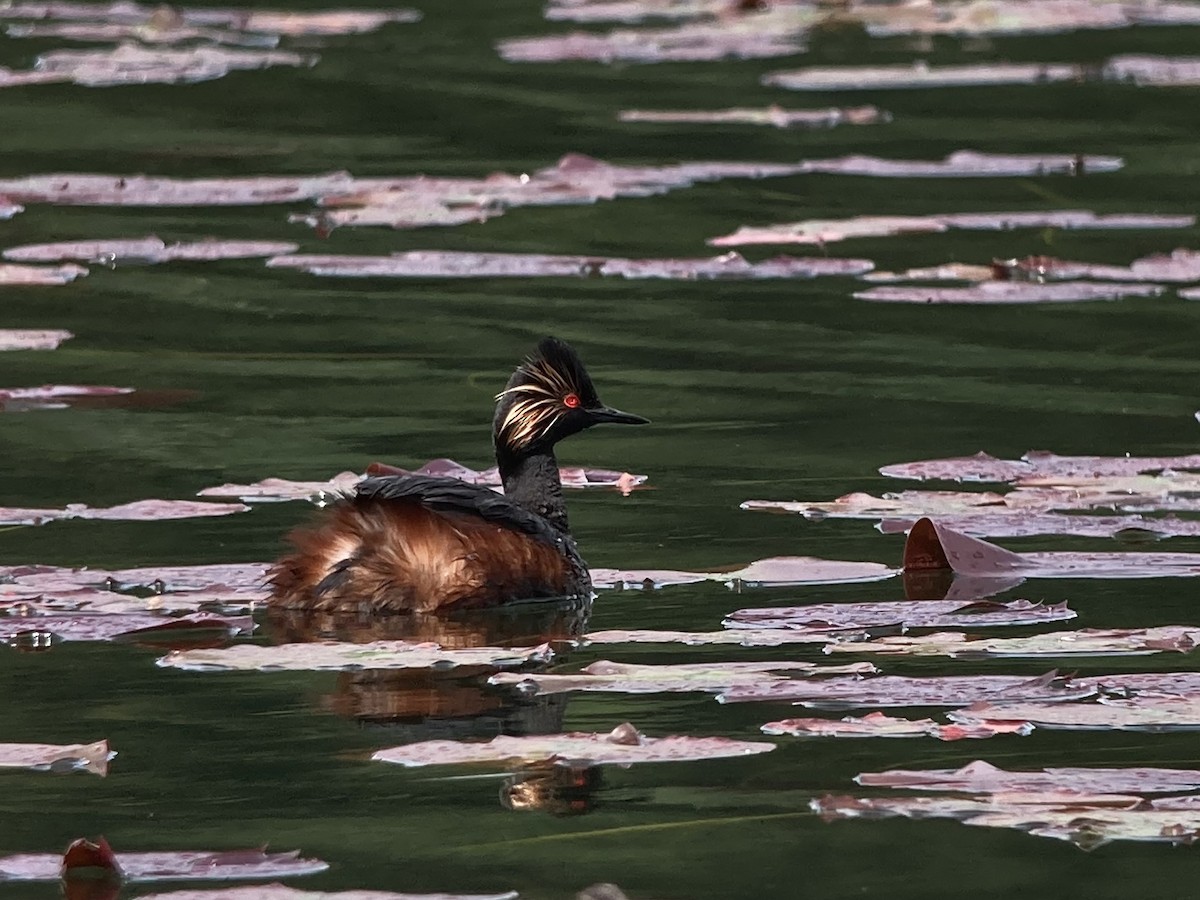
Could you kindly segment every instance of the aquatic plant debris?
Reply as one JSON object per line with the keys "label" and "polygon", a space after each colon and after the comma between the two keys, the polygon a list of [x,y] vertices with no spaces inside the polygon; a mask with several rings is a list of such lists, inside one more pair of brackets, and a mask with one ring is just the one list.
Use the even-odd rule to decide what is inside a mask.
{"label": "aquatic plant debris", "polygon": [[0,857],[0,881],[58,881],[61,875],[69,875],[72,868],[107,869],[126,882],[146,882],[176,880],[255,880],[315,874],[327,870],[328,864],[320,860],[300,857],[299,851],[268,853],[261,849],[233,851],[129,852],[114,853],[102,837],[96,844],[82,839],[73,843],[64,854],[18,854]]}
{"label": "aquatic plant debris", "polygon": [[882,787],[912,790],[994,794],[998,793],[1063,791],[1084,794],[1135,794],[1183,792],[1200,790],[1200,771],[1196,770],[1143,767],[1121,768],[1080,767],[1046,768],[1034,771],[1007,771],[980,759],[956,769],[928,770],[897,770],[859,774],[854,781],[865,787]]}
{"label": "aquatic plant debris", "polygon": [[969,287],[883,286],[855,292],[853,296],[858,299],[879,302],[927,304],[1015,304],[1081,302],[1101,300],[1115,300],[1131,297],[1159,296],[1164,289],[1156,284],[1104,283],[1080,281],[1049,283],[981,282]]}
{"label": "aquatic plant debris", "polygon": [[1030,476],[1072,477],[1089,477],[1124,476],[1180,470],[1200,470],[1200,454],[1167,457],[1105,456],[1061,456],[1050,451],[1029,450],[1017,460],[999,459],[984,452],[968,456],[885,465],[878,470],[883,476],[903,479],[1011,483]]}
{"label": "aquatic plant debris", "polygon": [[872,737],[899,738],[932,737],[945,741],[988,738],[1002,734],[1028,735],[1034,728],[1027,723],[982,723],[970,726],[938,723],[931,719],[913,720],[888,716],[880,712],[874,712],[860,718],[848,717],[838,720],[818,718],[796,718],[766,723],[760,729],[768,735],[788,735],[799,737],[868,738]]}
{"label": "aquatic plant debris", "polygon": [[865,640],[871,635],[865,630],[832,630],[826,627],[816,628],[798,628],[742,628],[703,632],[666,630],[628,629],[605,630],[588,633],[579,639],[582,644],[676,643],[689,646],[723,645],[749,647],[774,647],[801,643],[824,644],[835,638],[842,640]]}
{"label": "aquatic plant debris", "polygon": [[498,736],[486,743],[440,740],[425,741],[377,751],[371,759],[410,767],[472,763],[497,762],[513,765],[550,760],[569,762],[586,762],[592,765],[687,761],[752,755],[772,751],[776,746],[770,742],[736,740],[719,737],[668,736],[657,738],[644,736],[627,722],[607,734],[574,732],[554,735]]}
{"label": "aquatic plant debris", "polygon": [[856,125],[882,124],[891,121],[891,114],[872,106],[844,107],[831,107],[823,109],[786,109],[777,105],[762,108],[734,108],[718,110],[623,110],[618,113],[618,119],[623,122],[661,124],[739,124],[769,126],[779,128],[829,128],[845,124]]}
{"label": "aquatic plant debris", "polygon": [[857,583],[884,580],[896,575],[899,571],[878,563],[828,560],[811,557],[774,557],[756,561],[742,568],[731,571],[693,572],[666,570],[621,570],[595,567],[591,571],[593,586],[597,588],[622,588],[627,589],[658,588],[671,585],[690,584],[706,581],[717,581],[733,586],[763,586],[805,584]]}
{"label": "aquatic plant debris", "polygon": [[983,701],[948,714],[953,721],[963,724],[1024,721],[1040,728],[1054,729],[1115,730],[1139,730],[1160,731],[1200,729],[1200,693],[1166,693],[1144,690],[1127,697],[1098,697],[1089,702],[1050,704],[1035,702],[993,704]]}
{"label": "aquatic plant debris", "polygon": [[516,891],[488,894],[452,894],[444,893],[428,894],[398,893],[389,891],[363,890],[309,892],[275,883],[270,885],[247,887],[230,887],[208,890],[188,890],[140,895],[139,900],[516,900],[520,896]]}
{"label": "aquatic plant debris", "polygon": [[0,768],[19,768],[60,773],[78,771],[83,771],[102,776],[107,774],[108,763],[116,754],[110,750],[106,739],[88,744],[70,744],[0,743]]}
{"label": "aquatic plant debris", "polygon": [[915,656],[940,656],[963,659],[1149,655],[1162,652],[1192,652],[1200,638],[1200,627],[1184,626],[1159,626],[1150,628],[1124,629],[1086,629],[1007,638],[981,637],[959,632],[939,632],[922,636],[888,635],[857,643],[832,643],[825,647],[825,653],[854,653]]}
{"label": "aquatic plant debris", "polygon": [[990,601],[966,602],[951,600],[922,600],[812,604],[805,606],[737,609],[722,622],[727,629],[823,628],[832,629],[867,628],[891,624],[923,628],[1012,626],[1070,620],[1077,615],[1066,603],[1048,604],[1020,599],[1006,602]]}
{"label": "aquatic plant debris", "polygon": [[88,269],[77,265],[43,266],[8,264],[0,264],[0,285],[6,286],[25,285],[51,286],[64,285],[88,274]]}
{"label": "aquatic plant debris", "polygon": [[267,257],[296,252],[298,244],[281,241],[252,241],[209,238],[198,241],[167,244],[155,235],[143,238],[58,242],[54,243],[25,245],[6,249],[2,255],[7,259],[22,262],[52,262],[72,260],[81,262],[115,264],[128,262],[139,263],[161,263],[175,260],[202,261]]}
{"label": "aquatic plant debris", "polygon": [[982,282],[991,280],[1038,283],[1092,279],[1104,281],[1185,283],[1200,281],[1200,253],[1187,249],[1178,249],[1168,254],[1154,254],[1134,260],[1127,266],[1064,260],[1046,256],[993,260],[989,266],[952,263],[897,272],[870,272],[861,277],[866,281],[890,283],[910,281],[955,281]]}
{"label": "aquatic plant debris", "polygon": [[513,686],[542,695],[574,691],[596,691],[635,694],[677,692],[717,692],[739,683],[761,684],[791,677],[820,677],[851,674],[871,674],[877,671],[873,665],[823,666],[808,662],[722,662],[664,665],[641,665],[599,660],[572,674],[519,673],[503,672],[489,677],[488,684]]}
{"label": "aquatic plant debris", "polygon": [[724,247],[769,244],[821,245],[859,238],[942,233],[953,230],[980,231],[1008,231],[1020,228],[1056,228],[1068,230],[1122,230],[1190,228],[1196,224],[1196,216],[1187,214],[1175,215],[1141,213],[1099,214],[1086,210],[1050,210],[1046,211],[1006,211],[971,213],[951,213],[917,216],[857,216],[841,219],[814,219],[767,226],[744,226],[729,234],[708,239],[710,245]]}
{"label": "aquatic plant debris", "polygon": [[527,648],[506,648],[484,647],[451,649],[430,642],[377,641],[363,644],[335,642],[299,643],[268,646],[244,644],[226,648],[175,651],[158,660],[158,666],[195,671],[307,671],[381,669],[444,669],[459,666],[518,666],[533,662],[547,662],[555,655],[548,644]]}
{"label": "aquatic plant debris", "polygon": [[72,332],[64,330],[0,329],[0,351],[33,350],[51,350],[56,349],[65,341],[74,337]]}
{"label": "aquatic plant debris", "polygon": [[44,385],[36,387],[0,388],[0,411],[12,412],[21,411],[59,409],[66,408],[73,401],[85,398],[113,396],[132,393],[135,389],[127,387],[84,385]]}
{"label": "aquatic plant debris", "polygon": [[870,271],[874,267],[870,260],[821,257],[800,258],[784,256],[753,263],[747,261],[739,253],[728,253],[717,257],[692,259],[634,259],[573,255],[494,253],[425,250],[394,253],[388,256],[315,255],[276,256],[266,262],[269,267],[298,269],[318,276],[337,277],[447,278],[548,277],[616,277],[631,279],[710,280],[809,278],[823,276],[858,276]]}
{"label": "aquatic plant debris", "polygon": [[906,540],[904,555],[905,571],[948,570],[966,575],[999,576],[1018,574],[1027,578],[1124,578],[1191,577],[1200,575],[1200,553],[1144,552],[1054,552],[1016,553],[939,525],[929,518],[922,518],[913,525]]}
{"label": "aquatic plant debris", "polygon": [[1179,57],[1127,54],[1112,57],[1099,65],[1075,63],[1001,63],[995,62],[961,65],[931,66],[921,60],[905,65],[814,67],[768,73],[761,78],[763,85],[797,91],[823,91],[892,90],[1009,85],[1039,85],[1068,82],[1074,83],[1095,82],[1151,87],[1194,86],[1200,84],[1200,57]]}
{"label": "aquatic plant debris", "polygon": [[0,525],[41,525],[53,521],[80,519],[120,521],[157,521],[222,516],[249,511],[249,506],[233,503],[213,503],[189,500],[161,500],[151,499],[132,502],[111,507],[95,508],[82,504],[70,504],[60,509],[28,509],[0,507]]}
{"label": "aquatic plant debris", "polygon": [[[171,644],[176,638],[181,643],[191,643],[199,639],[226,638],[241,634],[251,634],[256,626],[251,616],[229,617],[205,614],[174,617],[152,612],[85,612],[64,614],[18,615],[24,605],[19,603],[6,615],[0,616],[0,641],[19,646],[32,635],[51,635],[55,640],[78,641],[144,640]],[[0,600],[0,609],[4,609],[4,602]]]}

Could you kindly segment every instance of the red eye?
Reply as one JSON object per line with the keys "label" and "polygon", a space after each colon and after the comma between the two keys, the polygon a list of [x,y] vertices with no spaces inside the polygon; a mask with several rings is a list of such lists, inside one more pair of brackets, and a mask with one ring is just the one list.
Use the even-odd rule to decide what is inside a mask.
{"label": "red eye", "polygon": [[563,402],[565,406],[571,409],[578,408],[581,404],[579,396],[574,393],[570,393],[563,398]]}

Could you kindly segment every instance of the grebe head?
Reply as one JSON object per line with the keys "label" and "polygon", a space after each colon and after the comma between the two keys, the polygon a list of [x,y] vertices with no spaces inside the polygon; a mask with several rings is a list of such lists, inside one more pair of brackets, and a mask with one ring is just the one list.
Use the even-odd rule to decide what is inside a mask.
{"label": "grebe head", "polygon": [[504,390],[496,396],[497,404],[494,421],[494,438],[498,453],[521,454],[547,450],[562,439],[599,423],[648,424],[648,419],[605,406],[600,400],[591,379],[578,355],[568,343],[548,336],[539,343],[536,354],[525,360],[511,376]]}

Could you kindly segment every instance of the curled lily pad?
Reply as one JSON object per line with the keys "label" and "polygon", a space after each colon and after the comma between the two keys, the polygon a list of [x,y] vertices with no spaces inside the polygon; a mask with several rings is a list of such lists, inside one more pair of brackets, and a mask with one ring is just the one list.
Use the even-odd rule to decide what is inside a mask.
{"label": "curled lily pad", "polygon": [[144,238],[63,242],[17,246],[4,251],[4,258],[20,262],[53,262],[67,260],[97,263],[118,263],[123,262],[158,263],[176,260],[199,261],[267,257],[295,252],[299,245],[290,242],[205,239],[201,241],[167,244],[157,237],[152,236]]}
{"label": "curled lily pad", "polygon": [[103,776],[107,774],[108,763],[116,754],[109,750],[108,742],[104,740],[87,744],[71,744],[67,745],[16,743],[0,743],[0,768],[21,768],[53,772],[84,771]]}
{"label": "curled lily pad", "polygon": [[0,351],[13,350],[52,350],[57,348],[61,343],[74,337],[70,331],[62,330],[4,329],[0,329]]}
{"label": "curled lily pad", "polygon": [[359,890],[308,892],[276,883],[263,886],[223,888],[205,891],[179,891],[141,895],[140,900],[517,900],[519,895],[516,891],[488,894],[427,894],[397,893],[389,891]]}
{"label": "curled lily pad", "polygon": [[780,257],[752,264],[736,253],[702,259],[636,259],[540,254],[488,253],[453,251],[410,251],[386,256],[360,256],[302,255],[273,257],[267,266],[299,269],[319,276],[352,277],[441,278],[546,277],[591,277],[610,276],[631,279],[661,279],[684,280],[809,278],[826,275],[851,276],[863,274],[874,266],[869,260]]}
{"label": "curled lily pad", "polygon": [[490,684],[517,686],[545,694],[573,691],[598,691],[636,694],[674,692],[717,692],[739,683],[758,684],[780,680],[786,677],[822,677],[834,675],[873,673],[878,670],[869,664],[865,667],[823,666],[806,662],[739,662],[662,665],[638,665],[599,660],[573,674],[499,673],[488,678]]}
{"label": "curled lily pad", "polygon": [[831,737],[848,738],[887,737],[932,737],[945,741],[988,738],[1001,734],[1018,734],[1024,736],[1032,732],[1032,727],[1025,723],[982,724],[970,727],[952,724],[940,724],[931,719],[912,720],[887,716],[880,712],[874,712],[860,718],[848,717],[836,721],[818,718],[797,718],[766,723],[760,728],[764,733],[772,735],[790,735],[798,737]]}
{"label": "curled lily pad", "polygon": [[919,636],[888,635],[863,642],[830,644],[824,650],[828,653],[862,653],[887,655],[942,656],[962,659],[1146,655],[1163,652],[1191,652],[1200,638],[1200,629],[1187,626],[1162,626],[1142,629],[1088,629],[1010,638],[978,637],[959,632],[943,632]]}
{"label": "curled lily pad", "polygon": [[655,588],[670,585],[715,581],[733,585],[765,586],[803,584],[861,583],[887,579],[897,574],[897,570],[876,563],[827,560],[810,557],[776,557],[756,561],[740,569],[727,572],[690,572],[666,570],[620,570],[596,568],[590,571],[595,588]]}
{"label": "curled lily pad", "polygon": [[939,480],[981,482],[1013,482],[1028,476],[1075,477],[1125,476],[1168,470],[1200,470],[1200,455],[1164,457],[1139,457],[1063,456],[1047,451],[1030,450],[1018,460],[1002,460],[982,452],[972,456],[929,460],[883,466],[878,471],[888,477],[918,480]]}
{"label": "curled lily pad", "polygon": [[735,108],[719,110],[622,110],[618,115],[619,120],[624,122],[666,124],[740,124],[761,125],[783,128],[803,127],[812,128],[825,128],[844,124],[863,125],[890,122],[891,115],[873,106],[864,106],[844,108],[834,107],[823,109],[786,109],[776,105],[764,108]]}
{"label": "curled lily pad", "polygon": [[517,666],[532,662],[547,662],[554,654],[548,644],[530,648],[497,648],[483,647],[456,649],[444,648],[434,643],[415,643],[403,641],[376,641],[364,644],[333,642],[287,644],[267,646],[245,644],[228,648],[175,651],[158,660],[158,666],[196,671],[305,671],[418,668],[448,668],[458,666]]}
{"label": "curled lily pad", "polygon": [[71,264],[59,266],[41,266],[10,264],[0,264],[0,285],[27,285],[50,286],[66,284],[88,274],[88,270],[80,266]]}
{"label": "curled lily pad", "polygon": [[177,880],[256,880],[313,874],[326,870],[329,865],[321,860],[300,858],[299,851],[268,853],[262,849],[218,852],[182,852],[114,853],[102,837],[98,843],[81,840],[72,844],[64,854],[20,854],[0,857],[0,881],[55,881],[74,868],[106,868],[125,881],[142,882]]}
{"label": "curled lily pad", "polygon": [[1079,302],[1121,299],[1125,297],[1156,296],[1162,293],[1163,287],[1153,284],[1131,283],[1104,283],[1080,281],[1052,283],[1031,283],[992,281],[965,287],[934,287],[901,285],[877,287],[853,293],[856,298],[868,301],[923,304],[1017,304]]}
{"label": "curled lily pad", "polygon": [[[1085,210],[1053,210],[1029,212],[950,213],[920,216],[861,216],[830,220],[808,220],[769,226],[744,226],[730,234],[710,239],[708,243],[715,246],[740,246],[762,244],[804,244],[821,245],[856,238],[944,232],[952,230],[988,231],[1007,231],[1019,228],[1055,228],[1075,230],[1171,229],[1192,227],[1197,219],[1192,215],[1134,214],[1099,214]],[[971,271],[984,273],[981,278],[992,277],[993,267],[973,267]]]}
{"label": "curled lily pad", "polygon": [[554,735],[498,736],[485,744],[446,740],[427,741],[377,751],[371,759],[412,767],[417,766],[490,762],[517,764],[547,760],[584,761],[594,765],[613,764],[625,765],[642,762],[669,762],[753,755],[774,750],[774,745],[768,742],[742,741],[719,737],[668,736],[657,738],[643,736],[631,725],[626,723],[608,734],[590,733],[570,733]]}
{"label": "curled lily pad", "polygon": [[956,770],[898,770],[859,774],[854,780],[862,786],[897,788],[927,791],[949,791],[987,794],[1017,792],[1067,791],[1088,794],[1137,794],[1200,791],[1200,771],[1141,767],[1125,768],[1097,768],[1085,767],[1047,768],[1035,771],[1008,771],[977,759]]}
{"label": "curled lily pad", "polygon": [[833,628],[848,629],[900,624],[909,627],[978,627],[1023,625],[1068,620],[1077,615],[1065,602],[1057,604],[1032,603],[1026,600],[967,602],[952,600],[913,600],[893,602],[832,603],[793,607],[741,609],[734,612],[722,624],[732,629],[805,628]]}
{"label": "curled lily pad", "polygon": [[965,724],[984,722],[1029,722],[1038,727],[1051,729],[1118,730],[1139,730],[1160,731],[1200,729],[1200,693],[1181,694],[1142,691],[1129,698],[1099,696],[1090,702],[1054,704],[1030,702],[994,704],[981,702],[949,715],[954,721]]}
{"label": "curled lily pad", "polygon": [[71,504],[61,509],[26,509],[0,508],[0,525],[22,524],[38,525],[57,520],[82,519],[130,521],[152,521],[221,516],[248,511],[249,507],[240,504],[220,503],[180,500],[143,500],[106,508],[94,508],[81,504]]}

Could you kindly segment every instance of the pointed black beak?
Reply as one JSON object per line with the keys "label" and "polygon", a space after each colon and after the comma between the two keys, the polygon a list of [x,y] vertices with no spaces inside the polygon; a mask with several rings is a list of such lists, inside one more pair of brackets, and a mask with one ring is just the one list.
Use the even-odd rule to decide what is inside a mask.
{"label": "pointed black beak", "polygon": [[602,407],[594,409],[587,410],[595,423],[610,423],[636,425],[649,424],[650,420],[637,415],[606,407]]}

